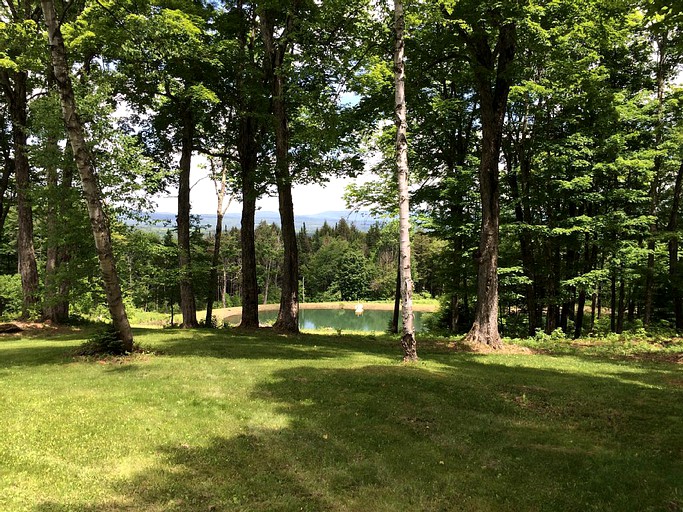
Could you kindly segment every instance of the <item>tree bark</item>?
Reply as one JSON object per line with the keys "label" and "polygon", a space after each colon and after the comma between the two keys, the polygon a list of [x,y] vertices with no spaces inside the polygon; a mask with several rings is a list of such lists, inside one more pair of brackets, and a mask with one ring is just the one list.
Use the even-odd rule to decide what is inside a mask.
{"label": "tree bark", "polygon": [[291,193],[291,183],[282,183],[278,188],[283,245],[284,249],[284,260],[282,278],[282,288],[280,305],[278,317],[273,327],[279,331],[294,334],[299,333],[299,324],[298,275],[299,271],[298,258],[298,250],[294,220],[293,205]]}
{"label": "tree bark", "polygon": [[677,330],[683,329],[683,296],[681,292],[680,271],[678,255],[678,249],[679,243],[677,230],[683,184],[683,161],[677,172],[674,189],[672,205],[667,229],[670,234],[668,246],[669,260],[669,277],[674,305],[675,325]]}
{"label": "tree bark", "polygon": [[560,298],[561,291],[560,288],[561,257],[559,244],[555,239],[550,239],[546,244],[546,258],[548,265],[546,275],[546,299],[548,303],[547,308],[546,329],[546,333],[550,334],[560,326],[561,315]]}
{"label": "tree bark", "polygon": [[623,331],[624,326],[625,304],[625,283],[623,275],[623,269],[621,269],[620,285],[619,286],[618,310],[616,328],[616,333],[620,335]]}
{"label": "tree bark", "polygon": [[[70,281],[65,272],[60,272],[66,265],[70,258],[69,248],[61,241],[64,230],[61,222],[69,217],[72,204],[73,167],[67,160],[63,158],[58,144],[58,140],[62,132],[49,133],[46,142],[46,149],[49,154],[49,162],[46,168],[47,200],[47,207],[45,251],[46,256],[44,286],[43,319],[54,324],[65,324],[69,318],[69,301]],[[60,159],[65,162],[62,171],[62,178],[60,183],[57,163]],[[48,82],[50,89],[54,89],[54,81],[49,71],[49,78]],[[65,151],[71,157],[72,153],[67,147]]]}
{"label": "tree bark", "polygon": [[217,217],[215,229],[214,244],[212,258],[212,262],[209,275],[209,284],[207,294],[207,304],[205,320],[205,327],[213,326],[212,317],[213,303],[217,296],[218,290],[218,268],[220,261],[220,253],[223,223],[224,214],[227,207],[224,207],[224,202],[227,191],[227,170],[224,161],[221,168],[220,186],[215,182],[216,186],[217,208],[216,213]]}
{"label": "tree bark", "polygon": [[286,50],[286,34],[290,34],[293,24],[293,13],[288,14],[285,31],[279,42],[275,40],[272,12],[265,10],[261,13],[261,32],[266,52],[265,65],[266,75],[271,86],[271,106],[274,124],[276,153],[275,175],[279,206],[284,252],[283,273],[280,305],[278,315],[273,328],[281,332],[295,334],[299,332],[298,265],[298,249],[294,218],[292,194],[292,183],[289,166],[289,133],[287,107],[285,101],[285,80],[283,67]]}
{"label": "tree bark", "polygon": [[[225,309],[227,306],[227,300],[226,302],[227,294],[227,286],[228,282],[227,277],[227,271],[225,267],[225,265],[223,270],[222,281],[222,288],[221,293],[222,303],[222,307]],[[226,263],[224,260],[224,266],[225,264]]]}
{"label": "tree bark", "polygon": [[27,148],[28,137],[27,130],[28,113],[27,96],[27,84],[28,74],[24,71],[11,72],[3,70],[0,74],[0,78],[9,106],[11,120],[14,156],[17,207],[18,225],[17,251],[22,285],[23,300],[22,305],[22,318],[27,319],[33,314],[38,301],[38,286],[39,280],[33,238],[33,226],[32,203],[30,195],[30,164],[28,159]]}
{"label": "tree bark", "polygon": [[[644,296],[645,303],[644,306],[644,316],[643,323],[646,327],[651,324],[653,311],[654,297],[654,285],[655,263],[655,259],[656,243],[653,237],[647,243],[648,256],[647,261],[646,276]],[[657,229],[654,223],[650,227],[650,233],[652,237],[656,236]]]}
{"label": "tree bark", "polygon": [[[585,314],[585,306],[587,295],[587,291],[585,286],[581,286],[579,291],[577,305],[575,321],[574,338],[577,339],[581,337],[582,333]],[[590,236],[586,235],[585,239],[584,250],[583,273],[585,274],[590,271],[597,256],[597,248],[591,244]],[[591,330],[594,317],[595,304],[593,301],[592,306]]]}
{"label": "tree bark", "polygon": [[399,242],[400,246],[399,259],[401,272],[402,330],[401,342],[404,362],[412,362],[418,359],[417,354],[412,304],[413,286],[411,270],[411,248],[410,239],[408,174],[407,117],[405,97],[405,64],[404,60],[405,48],[404,32],[405,28],[405,20],[403,8],[403,0],[394,0],[395,24],[395,41],[394,62],[395,84],[395,114],[396,136],[395,154],[398,184],[399,220]]}
{"label": "tree bark", "polygon": [[[657,214],[659,206],[659,190],[661,178],[662,160],[662,155],[655,155],[652,172],[653,176],[650,192],[650,209],[649,214],[655,218],[650,226],[650,237],[648,241],[648,255],[645,286],[644,326],[648,327],[651,323],[653,313],[654,297],[655,258],[656,246],[656,236],[658,231]],[[665,42],[657,41],[658,58],[656,70],[656,96],[657,102],[656,117],[654,129],[654,138],[655,150],[659,150],[663,137],[663,121],[665,78]]]}
{"label": "tree bark", "polygon": [[[60,264],[64,259],[64,249],[60,243],[60,221],[63,217],[62,203],[68,196],[59,184],[58,169],[52,160],[47,166],[46,171],[47,197],[47,208],[46,229],[47,233],[45,255],[46,253],[45,274],[45,298],[43,306],[43,319],[56,324],[64,323],[68,318],[68,287],[65,291],[62,286],[64,279],[59,280],[58,273]],[[51,155],[51,160],[57,157],[59,150],[56,137],[50,136],[47,141],[47,148]]]}
{"label": "tree bark", "polygon": [[610,318],[609,316],[610,324],[609,322],[610,331],[617,332],[617,274],[613,269],[612,272],[610,287]]}
{"label": "tree bark", "polygon": [[487,345],[493,348],[502,348],[502,342],[498,329],[498,280],[497,271],[499,244],[499,222],[500,218],[499,195],[499,165],[503,126],[511,82],[509,74],[511,65],[514,59],[516,42],[516,24],[507,22],[499,28],[495,53],[489,46],[487,33],[476,26],[471,34],[462,33],[475,66],[475,76],[477,92],[480,98],[482,134],[481,145],[481,159],[479,168],[480,194],[482,209],[482,220],[479,249],[476,258],[478,266],[477,299],[474,322],[466,338],[466,342],[477,345]]}
{"label": "tree bark", "polygon": [[270,259],[267,263],[265,270],[265,280],[264,284],[263,303],[265,306],[268,302],[268,298],[270,279],[270,269],[271,263]]}
{"label": "tree bark", "polygon": [[250,94],[245,86],[245,66],[253,63],[253,39],[249,39],[247,27],[255,25],[255,20],[247,15],[244,9],[243,2],[239,1],[237,6],[242,19],[242,29],[239,35],[241,57],[237,74],[237,92],[240,109],[238,144],[237,148],[240,166],[242,209],[240,238],[241,246],[241,288],[240,293],[242,305],[241,328],[251,329],[259,327],[258,308],[258,289],[256,263],[255,236],[254,236],[257,193],[256,188],[256,175],[258,152],[257,136],[259,129],[259,124],[255,116]]}
{"label": "tree bark", "polygon": [[[526,286],[526,298],[528,321],[528,336],[534,336],[540,324],[536,294],[536,282],[534,257],[532,241],[528,231],[524,225],[530,223],[530,219],[524,213],[528,210],[523,207],[523,200],[528,199],[520,194],[517,174],[511,161],[509,164],[509,180],[512,199],[515,203],[515,220],[522,225],[519,234],[520,249],[523,268],[525,276],[529,278],[530,282]],[[528,165],[523,150],[519,158],[519,162],[520,167]],[[523,179],[525,179],[525,172],[522,168]]]}
{"label": "tree bark", "polygon": [[576,339],[580,338],[582,334],[583,323],[584,317],[584,311],[586,299],[586,292],[585,288],[581,288],[579,292],[577,304],[577,309],[575,322],[574,337]]}
{"label": "tree bark", "polygon": [[183,321],[181,328],[194,328],[198,326],[196,305],[191,264],[190,223],[190,182],[192,147],[194,136],[194,122],[190,105],[186,103],[183,107],[182,145],[181,152],[179,182],[177,227],[178,235],[180,305]]}
{"label": "tree bark", "polygon": [[[51,322],[56,323],[55,305],[59,297],[57,290],[57,276],[56,278],[58,259],[58,214],[57,197],[58,181],[57,170],[55,166],[51,164],[46,168],[47,200],[47,208],[46,229],[47,233],[45,254],[46,252],[45,275],[45,298],[43,308],[43,319]],[[56,146],[56,141],[49,140],[47,143],[48,147],[52,147]]]}
{"label": "tree bark", "polygon": [[4,233],[4,225],[10,208],[11,198],[6,196],[10,182],[10,178],[14,169],[13,159],[11,157],[10,146],[9,141],[3,140],[0,149],[3,161],[2,174],[0,177],[0,241],[1,243]]}
{"label": "tree bark", "polygon": [[240,158],[242,162],[242,206],[241,229],[240,233],[242,264],[241,272],[242,282],[242,314],[240,328],[255,328],[259,327],[258,308],[258,288],[256,266],[255,238],[254,233],[255,226],[256,194],[253,181],[254,170],[240,153]]}
{"label": "tree bark", "polygon": [[126,351],[133,351],[133,336],[122,299],[121,290],[112,249],[109,223],[101,201],[101,194],[91,157],[87,149],[82,125],[77,113],[76,103],[70,78],[63,38],[57,20],[53,0],[41,0],[42,9],[45,17],[55,78],[60,97],[63,115],[78,170],[81,177],[83,192],[87,205],[108,304],[114,327],[117,331]]}
{"label": "tree bark", "polygon": [[398,329],[401,306],[401,266],[400,255],[397,264],[396,283],[394,299],[394,306],[390,331],[393,334],[398,334]]}
{"label": "tree bark", "polygon": [[[69,296],[71,288],[71,278],[67,275],[59,276],[58,283],[58,299],[54,307],[54,318],[56,323],[63,324],[67,322],[69,318]],[[74,175],[73,158],[65,163],[62,174],[62,180],[60,186],[62,193],[70,198],[74,196],[73,183]],[[58,247],[58,260],[57,265],[59,269],[66,267],[72,256],[73,244],[69,244]],[[73,203],[70,201],[65,201],[59,204],[59,210],[62,218],[67,218],[73,210]],[[70,157],[72,150],[68,147],[66,150]]]}

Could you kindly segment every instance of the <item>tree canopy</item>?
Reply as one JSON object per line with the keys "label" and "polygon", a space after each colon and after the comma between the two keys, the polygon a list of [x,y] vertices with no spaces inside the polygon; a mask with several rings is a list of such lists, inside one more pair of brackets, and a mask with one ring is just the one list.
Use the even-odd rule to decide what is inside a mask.
{"label": "tree canopy", "polygon": [[[92,315],[105,303],[107,278],[94,278],[98,252],[85,244],[88,222],[82,203],[98,195],[111,228],[112,248],[126,306],[151,309],[180,308],[186,327],[196,326],[197,297],[243,305],[243,327],[258,327],[258,303],[280,300],[279,329],[296,333],[300,291],[309,299],[389,299],[394,293],[398,258],[398,195],[394,141],[404,140],[411,178],[409,183],[412,257],[415,291],[440,297],[442,306],[434,327],[468,334],[469,341],[500,347],[500,337],[560,331],[575,338],[606,330],[683,328],[683,279],[679,262],[680,207],[683,185],[682,70],[683,58],[683,12],[678,4],[656,0],[399,1],[404,14],[405,88],[406,122],[394,126],[394,6],[369,0],[207,1],[119,0],[55,3],[55,25],[63,36],[65,64],[84,137],[81,150],[68,145],[72,117],[63,118],[63,79],[56,75],[54,44],[48,44],[46,19],[40,5],[31,1],[1,0],[0,7],[0,268],[3,278],[0,313],[63,322],[73,313]],[[371,209],[387,219],[364,234],[343,221],[312,231],[296,230],[291,187],[337,176],[356,177],[365,167],[373,169],[376,180],[349,188],[346,194],[350,207]],[[226,174],[225,191],[244,203],[239,230],[203,229],[192,216],[190,194],[198,155],[220,160]],[[167,231],[144,232],[130,223],[150,207],[152,194],[178,186],[178,223]],[[266,193],[279,195],[280,225],[255,225],[256,199]],[[91,162],[97,186],[91,190],[74,178],[85,154]]]}

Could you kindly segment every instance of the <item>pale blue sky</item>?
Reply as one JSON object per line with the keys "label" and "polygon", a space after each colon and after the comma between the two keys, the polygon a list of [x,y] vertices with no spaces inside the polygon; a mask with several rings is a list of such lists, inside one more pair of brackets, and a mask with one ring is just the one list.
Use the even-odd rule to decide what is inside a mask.
{"label": "pale blue sky", "polygon": [[[295,215],[305,215],[347,209],[343,197],[346,185],[357,180],[350,178],[338,178],[321,185],[296,185],[293,190],[293,196]],[[217,202],[213,183],[207,179],[196,182],[201,176],[200,171],[194,171],[192,178],[193,187],[191,193],[192,213],[203,214],[215,214]],[[175,213],[177,209],[177,191],[173,190],[169,195],[160,196],[156,198],[158,212]],[[266,197],[259,200],[257,204],[264,211],[278,211],[277,197]],[[241,212],[241,203],[233,199],[228,211],[236,213]],[[369,176],[364,175],[357,179],[362,182],[368,180]]]}

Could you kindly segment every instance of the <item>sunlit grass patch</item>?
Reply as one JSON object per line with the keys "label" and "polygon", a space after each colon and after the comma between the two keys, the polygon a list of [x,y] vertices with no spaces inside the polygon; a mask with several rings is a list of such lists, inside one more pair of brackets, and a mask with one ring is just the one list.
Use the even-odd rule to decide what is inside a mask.
{"label": "sunlit grass patch", "polygon": [[148,352],[128,358],[74,358],[73,349],[89,336],[85,333],[49,339],[35,337],[0,342],[0,462],[0,509],[10,511],[378,510],[666,510],[680,508],[683,477],[683,405],[680,366],[664,362],[620,359],[584,352],[479,354],[455,351],[446,343],[423,340],[419,363],[402,365],[398,340],[387,335],[304,334],[286,337],[265,329],[258,332],[148,329],[136,331],[136,340]]}

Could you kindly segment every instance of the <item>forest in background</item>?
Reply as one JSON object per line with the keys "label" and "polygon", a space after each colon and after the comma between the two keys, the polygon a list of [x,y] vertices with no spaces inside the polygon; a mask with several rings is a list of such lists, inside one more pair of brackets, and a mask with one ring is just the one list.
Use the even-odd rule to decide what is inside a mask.
{"label": "forest in background", "polygon": [[[244,305],[246,325],[258,325],[257,304],[279,300],[292,321],[295,303],[321,299],[391,299],[394,293],[398,260],[398,230],[389,223],[363,234],[343,222],[308,233],[294,230],[291,186],[339,175],[356,176],[372,154],[379,179],[347,191],[349,205],[393,216],[397,208],[393,146],[393,13],[390,4],[363,0],[224,2],[110,1],[57,3],[57,17],[68,54],[73,90],[110,224],[116,263],[126,305],[166,311],[177,303],[189,328],[195,325],[197,304],[227,303]],[[496,251],[499,324],[504,335],[519,336],[561,330],[568,336],[581,337],[597,331],[683,329],[683,280],[679,261],[680,205],[683,182],[683,90],[679,81],[683,50],[681,7],[660,0],[406,1],[406,92],[416,292],[441,297],[440,328],[465,333],[473,323],[478,295],[477,270],[482,265],[481,226],[487,213],[498,207]],[[82,188],[60,105],[61,82],[52,69],[42,7],[28,0],[1,0],[0,5],[0,236],[0,293],[4,315],[64,322],[72,315],[104,311],[105,297]],[[208,159],[219,197],[237,196],[243,202],[242,227],[222,232],[220,206],[212,236],[205,236],[191,220],[189,205],[192,161],[200,153]],[[131,228],[122,220],[149,208],[152,195],[171,186],[180,187],[177,226],[161,236]],[[256,197],[276,191],[281,199],[282,227],[254,223]],[[483,186],[493,187],[489,205],[480,193]],[[485,156],[491,172],[482,180]]]}

